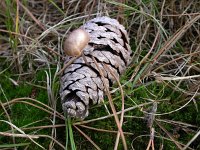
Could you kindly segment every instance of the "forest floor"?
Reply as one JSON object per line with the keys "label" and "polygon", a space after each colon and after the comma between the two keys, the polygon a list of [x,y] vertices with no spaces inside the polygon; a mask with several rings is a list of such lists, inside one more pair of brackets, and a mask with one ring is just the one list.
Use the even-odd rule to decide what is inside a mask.
{"label": "forest floor", "polygon": [[[191,1],[185,0],[121,0],[117,1],[105,0],[60,0],[56,1],[50,0],[0,0],[0,7],[0,149],[26,149],[30,150],[47,149],[71,149],[84,150],[100,149],[104,150],[125,149],[124,139],[128,148],[138,150],[144,149],[175,150],[195,150],[200,149],[200,115],[199,111],[200,107],[200,1],[196,0]],[[79,27],[86,21],[100,15],[118,19],[120,23],[124,25],[129,35],[133,57],[132,61],[125,74],[120,77],[120,87],[117,83],[109,89],[119,118],[124,110],[122,129],[125,138],[119,138],[119,144],[117,140],[118,128],[106,96],[103,104],[93,106],[89,109],[90,115],[83,121],[72,119],[65,119],[61,106],[59,93],[60,79],[56,74],[63,66],[63,42],[69,31]],[[126,101],[122,110],[122,99]]]}

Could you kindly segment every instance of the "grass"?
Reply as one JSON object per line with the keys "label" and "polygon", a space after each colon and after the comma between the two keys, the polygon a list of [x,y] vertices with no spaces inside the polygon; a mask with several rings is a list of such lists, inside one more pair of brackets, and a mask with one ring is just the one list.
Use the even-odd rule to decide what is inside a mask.
{"label": "grass", "polygon": [[[199,112],[200,104],[199,100],[200,96],[199,89],[200,58],[199,54],[200,2],[196,1],[177,0],[167,1],[150,1],[146,0],[138,1],[95,1],[63,1],[63,3],[50,0],[45,3],[30,1],[17,1],[2,0],[0,4],[0,122],[0,149],[8,149],[70,149],[124,149],[125,145],[120,135],[124,134],[127,149],[173,149],[200,149],[199,139],[200,116]],[[61,109],[59,93],[59,79],[56,75],[63,64],[62,44],[68,31],[78,27],[88,20],[98,15],[105,15],[109,13],[109,17],[118,18],[128,31],[133,52],[133,60],[125,74],[120,78],[120,82],[109,88],[104,104],[91,107],[89,116],[83,121],[66,118]],[[122,134],[118,132],[121,127],[119,122],[123,117]],[[112,114],[111,105],[117,112]],[[113,100],[113,105],[108,102]],[[124,115],[122,112],[124,104]]]}

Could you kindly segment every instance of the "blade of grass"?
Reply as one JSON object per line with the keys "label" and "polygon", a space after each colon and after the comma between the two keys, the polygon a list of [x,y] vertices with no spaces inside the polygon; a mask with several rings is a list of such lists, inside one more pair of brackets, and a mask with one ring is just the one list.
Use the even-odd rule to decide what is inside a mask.
{"label": "blade of grass", "polygon": [[200,20],[200,15],[196,16],[185,24],[185,25],[178,30],[177,31],[174,35],[170,36],[172,37],[168,39],[162,47],[162,48],[157,51],[154,56],[152,56],[151,60],[153,61],[150,63],[145,64],[145,65],[138,74],[135,78],[134,83],[136,83],[139,78],[144,74],[148,73],[151,69],[155,62],[158,61],[158,60],[162,54],[170,49],[184,34],[199,18]]}
{"label": "blade of grass", "polygon": [[102,71],[98,65],[98,64],[95,58],[92,56],[92,60],[93,60],[97,68],[98,69],[103,81],[105,87],[106,95],[107,95],[109,100],[110,106],[114,115],[114,116],[116,123],[116,124],[121,135],[123,145],[125,150],[127,150],[127,146],[124,134],[123,135],[123,131],[120,125],[120,122],[118,117],[116,113],[116,109],[115,109],[111,95],[109,90],[105,83],[106,83],[103,75]]}
{"label": "blade of grass", "polygon": [[[122,87],[122,86],[119,80],[112,71],[105,63],[104,66],[108,71],[109,72],[110,72],[113,77],[114,77],[117,82],[118,85],[120,89],[121,95],[122,106],[121,111],[122,111],[120,119],[120,125],[122,129],[123,120],[124,116],[124,93]],[[118,148],[119,140],[120,136],[120,132],[118,129],[117,137],[116,138],[114,150],[117,150]]]}
{"label": "blade of grass", "polygon": [[[17,5],[16,8],[16,18],[15,21],[16,19],[15,23],[16,21],[15,26],[15,32],[18,33],[19,31],[19,0],[16,0]],[[16,36],[16,38],[17,38],[17,37]]]}
{"label": "blade of grass", "polygon": [[[77,125],[83,127],[83,128],[87,128],[88,129],[97,131],[101,132],[114,133],[118,133],[118,131],[109,130],[96,128],[84,125]],[[124,134],[129,135],[134,135],[134,133],[126,132],[124,132]]]}
{"label": "blade of grass", "polygon": [[48,1],[53,4],[58,10],[60,12],[64,15],[66,14],[61,10],[63,9],[60,9],[60,8],[54,1],[50,0]]}
{"label": "blade of grass", "polygon": [[[0,122],[3,122],[8,124],[14,128],[19,132],[22,133],[19,135],[21,135],[28,138],[34,143],[41,148],[45,150],[46,149],[34,140],[33,139],[34,136],[39,138],[39,137],[34,135],[32,136],[31,134],[31,136],[27,134],[19,128],[13,124],[9,122],[4,120],[0,120]],[[4,133],[3,131],[2,133]]]}
{"label": "blade of grass", "polygon": [[115,1],[106,0],[106,2],[116,5],[122,7],[126,8],[126,9],[135,11],[135,12],[143,15],[151,18],[161,29],[166,37],[167,37],[167,32],[166,34],[165,30],[159,21],[160,20],[158,20],[153,16],[150,14],[143,11],[141,11],[133,7],[129,6],[125,4],[120,3]]}
{"label": "blade of grass", "polygon": [[193,141],[197,138],[198,138],[199,134],[200,136],[200,131],[198,131],[193,137],[184,147],[182,150],[186,150]]}
{"label": "blade of grass", "polygon": [[180,150],[182,150],[182,147],[174,138],[162,125],[155,120],[155,122],[167,135],[174,143]]}
{"label": "blade of grass", "polygon": [[29,10],[30,9],[28,9],[19,1],[18,0],[19,6],[20,6],[24,9],[27,14],[32,18],[41,29],[46,30],[45,26],[36,18],[35,17]]}
{"label": "blade of grass", "polygon": [[[2,102],[1,101],[0,99],[0,105],[3,109],[6,115],[6,117],[7,117],[9,122],[13,122],[11,120],[11,118],[6,108],[4,107]],[[7,96],[6,96],[4,91],[0,83],[0,87],[1,91],[3,94],[7,102],[8,102]],[[10,126],[13,134],[14,134],[14,130],[13,126]],[[15,145],[15,137],[12,137],[13,142]],[[10,104],[9,106],[9,110],[11,110]],[[15,149],[16,149],[16,148],[15,147]]]}
{"label": "blade of grass", "polygon": [[90,137],[89,137],[82,131],[80,129],[74,125],[73,125],[86,139],[91,143],[93,144],[91,145],[95,145],[94,146],[97,150],[101,150],[91,139]]}
{"label": "blade of grass", "polygon": [[[93,119],[79,122],[74,123],[73,125],[78,125],[85,124],[97,121],[109,118],[114,116],[114,114],[110,114],[110,115],[105,116]],[[148,105],[150,105],[154,102],[147,102],[149,103],[145,103],[141,104],[128,108],[123,111],[126,112],[127,112],[132,110],[138,108]],[[117,115],[122,113],[122,111],[120,111],[116,113]]]}
{"label": "blade of grass", "polygon": [[[65,126],[66,134],[66,138],[65,149],[68,150],[69,139],[69,135],[68,124],[67,126],[68,123],[66,117],[65,118]],[[66,116],[66,115],[65,114],[65,116]]]}
{"label": "blade of grass", "polygon": [[[54,114],[53,113],[55,110],[50,107],[49,106],[44,104],[41,102],[37,100],[32,98],[27,98],[29,97],[25,98],[26,97],[22,98],[19,98],[13,99],[9,101],[2,104],[2,106],[6,107],[8,104],[8,106],[14,103],[15,103],[19,102],[28,104],[44,111],[45,111],[50,114]],[[29,100],[37,103],[41,105],[43,106],[41,107],[36,105],[32,103],[27,102],[27,100]],[[61,119],[64,119],[64,116],[60,114],[60,113],[56,111],[57,116]],[[51,111],[46,110],[48,109]]]}
{"label": "blade of grass", "polygon": [[72,150],[76,150],[76,148],[74,140],[72,128],[71,117],[70,117],[65,118],[67,119],[67,126],[69,131],[68,132],[70,133],[68,133],[70,141],[71,148]]}
{"label": "blade of grass", "polygon": [[185,25],[178,30],[177,31],[171,38],[170,37],[163,46],[154,57],[153,60],[152,64],[154,64],[157,60],[158,62],[158,59],[161,55],[162,54],[171,48],[183,35],[196,21],[200,19],[200,15],[199,15],[197,16],[196,16],[185,24]]}
{"label": "blade of grass", "polygon": [[6,144],[0,145],[0,148],[9,148],[18,147],[30,145],[30,143],[21,143],[17,144]]}

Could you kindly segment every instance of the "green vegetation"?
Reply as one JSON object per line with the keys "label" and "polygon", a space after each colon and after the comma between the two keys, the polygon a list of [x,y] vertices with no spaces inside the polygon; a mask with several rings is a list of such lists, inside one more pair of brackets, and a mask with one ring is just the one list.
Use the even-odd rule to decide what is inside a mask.
{"label": "green vegetation", "polygon": [[[199,36],[200,20],[200,2],[196,1],[191,2],[185,0],[161,1],[153,0],[131,1],[126,3],[122,0],[121,3],[109,0],[96,2],[90,1],[64,1],[64,3],[51,0],[45,2],[25,1],[14,1],[4,0],[0,2],[0,149],[13,148],[36,150],[39,149],[99,149],[114,149],[118,129],[112,113],[107,97],[105,97],[104,103],[97,106],[92,106],[89,111],[89,116],[83,121],[71,119],[65,120],[61,107],[59,95],[59,79],[56,75],[63,62],[62,53],[62,43],[68,31],[79,26],[87,20],[95,16],[92,14],[100,13],[115,18],[119,15],[123,16],[121,22],[125,26],[130,36],[131,45],[133,52],[133,60],[125,74],[120,78],[120,82],[123,88],[125,103],[125,111],[123,125],[123,130],[128,148],[137,150],[144,149],[164,149],[168,150],[187,149],[200,149],[200,138],[194,136],[199,134],[200,120],[200,92],[199,88],[200,78]],[[122,95],[119,88],[120,86],[116,83],[110,90],[116,111],[120,112],[122,108]],[[121,138],[118,145],[119,150],[124,149]],[[152,134],[152,140],[150,135],[151,131],[155,131]],[[151,143],[151,147],[147,146]]]}

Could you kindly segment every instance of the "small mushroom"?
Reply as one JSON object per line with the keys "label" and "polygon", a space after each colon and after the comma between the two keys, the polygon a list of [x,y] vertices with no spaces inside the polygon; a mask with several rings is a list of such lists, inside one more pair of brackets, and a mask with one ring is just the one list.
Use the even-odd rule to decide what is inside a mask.
{"label": "small mushroom", "polygon": [[81,29],[77,29],[73,31],[72,31],[66,40],[65,39],[64,46],[64,51],[66,55],[71,56],[79,56],[81,55],[83,50],[87,45],[89,41],[89,35],[85,30]]}

